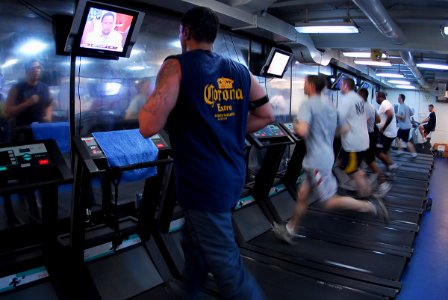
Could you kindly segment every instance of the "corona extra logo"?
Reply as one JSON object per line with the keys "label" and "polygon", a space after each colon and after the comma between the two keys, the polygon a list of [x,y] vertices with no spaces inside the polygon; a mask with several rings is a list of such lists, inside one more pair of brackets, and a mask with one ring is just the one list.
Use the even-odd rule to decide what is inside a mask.
{"label": "corona extra logo", "polygon": [[227,78],[222,77],[217,79],[218,88],[212,84],[207,84],[204,89],[204,101],[213,108],[215,106],[215,102],[239,100],[243,100],[243,92],[241,88],[235,89],[233,88],[234,80]]}
{"label": "corona extra logo", "polygon": [[217,80],[218,84],[218,88],[221,89],[232,89],[233,87],[234,80],[227,78],[222,77]]}

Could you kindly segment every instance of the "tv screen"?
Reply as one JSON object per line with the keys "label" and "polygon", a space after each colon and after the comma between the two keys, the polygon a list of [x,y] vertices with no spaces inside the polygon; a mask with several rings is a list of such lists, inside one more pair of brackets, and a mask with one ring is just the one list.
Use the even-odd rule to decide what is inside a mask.
{"label": "tv screen", "polygon": [[362,83],[360,87],[361,88],[369,89],[370,88],[370,84],[369,83],[365,81],[365,82]]}
{"label": "tv screen", "polygon": [[265,64],[262,68],[262,75],[280,78],[282,78],[287,68],[292,55],[291,53],[277,48],[273,47],[270,52]]}
{"label": "tv screen", "polygon": [[336,90],[340,90],[342,82],[344,78],[348,78],[350,77],[343,73],[339,73],[335,79],[331,86],[331,89]]}
{"label": "tv screen", "polygon": [[69,37],[66,44],[66,51],[73,52],[79,55],[102,57],[129,57],[137,35],[144,17],[144,13],[142,12],[118,6],[92,1],[85,1],[80,1],[76,10]]}

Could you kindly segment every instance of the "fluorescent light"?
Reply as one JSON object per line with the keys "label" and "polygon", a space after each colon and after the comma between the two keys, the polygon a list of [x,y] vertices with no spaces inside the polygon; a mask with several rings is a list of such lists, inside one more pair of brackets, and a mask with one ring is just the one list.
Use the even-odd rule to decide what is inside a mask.
{"label": "fluorescent light", "polygon": [[365,60],[355,59],[354,62],[356,64],[364,65],[375,66],[379,66],[390,67],[391,65],[392,64],[388,61],[383,61],[369,60]]}
{"label": "fluorescent light", "polygon": [[179,40],[175,40],[171,42],[168,44],[172,47],[181,49],[179,48],[181,48],[181,44]]}
{"label": "fluorescent light", "polygon": [[414,86],[410,85],[396,85],[397,88],[406,89],[416,89]]}
{"label": "fluorescent light", "polygon": [[1,68],[5,68],[13,65],[17,63],[18,61],[18,59],[11,59],[7,60],[2,66],[1,64]]}
{"label": "fluorescent light", "polygon": [[30,40],[25,43],[20,47],[19,52],[20,52],[26,55],[34,55],[41,52],[47,48],[47,44],[37,40]]}
{"label": "fluorescent light", "polygon": [[300,23],[296,24],[295,29],[300,33],[359,33],[359,29],[351,22],[324,22],[320,23]]}
{"label": "fluorescent light", "polygon": [[376,73],[376,76],[382,77],[395,78],[404,78],[404,75],[403,74],[395,73],[387,73],[379,72],[381,73]]}
{"label": "fluorescent light", "polygon": [[[343,52],[343,55],[347,57],[360,58],[371,58],[371,52]],[[383,52],[382,54],[382,58],[385,59],[387,57]]]}
{"label": "fluorescent light", "polygon": [[444,26],[443,29],[444,34],[447,35],[448,35],[448,26]]}
{"label": "fluorescent light", "polygon": [[416,63],[417,67],[424,68],[434,69],[443,70],[448,70],[448,65],[444,64],[432,63]]}
{"label": "fluorescent light", "polygon": [[126,68],[133,71],[143,70],[146,68],[143,66],[130,66]]}
{"label": "fluorescent light", "polygon": [[388,82],[390,83],[402,85],[410,85],[410,82],[405,80],[389,80]]}

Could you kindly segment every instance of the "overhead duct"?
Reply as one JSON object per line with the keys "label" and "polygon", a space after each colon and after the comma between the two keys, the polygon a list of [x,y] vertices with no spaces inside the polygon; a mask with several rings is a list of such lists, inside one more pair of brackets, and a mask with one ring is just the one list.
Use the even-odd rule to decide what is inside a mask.
{"label": "overhead duct", "polygon": [[401,45],[406,43],[406,38],[403,32],[399,26],[394,22],[382,4],[380,0],[352,0],[360,9],[370,20],[381,33],[392,40],[396,44]]}
{"label": "overhead duct", "polygon": [[401,58],[402,58],[404,62],[413,74],[421,86],[421,87],[425,89],[429,89],[430,88],[429,84],[425,81],[421,73],[418,69],[413,59],[413,54],[409,51],[400,51]]}
{"label": "overhead duct", "polygon": [[266,11],[266,9],[272,5],[277,0],[226,0],[222,1],[233,7],[238,7],[243,9],[254,13]]}
{"label": "overhead duct", "polygon": [[[352,0],[363,12],[381,33],[392,40],[396,44],[402,45],[406,43],[406,38],[403,32],[397,24],[392,19],[382,4],[380,0]],[[413,74],[423,89],[429,89],[429,85],[424,79],[414,62],[412,53],[409,51],[400,51],[400,54],[404,62]]]}

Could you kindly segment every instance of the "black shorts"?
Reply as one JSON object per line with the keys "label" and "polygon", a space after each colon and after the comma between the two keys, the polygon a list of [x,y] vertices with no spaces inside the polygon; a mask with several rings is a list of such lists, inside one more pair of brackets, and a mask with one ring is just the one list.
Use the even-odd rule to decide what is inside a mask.
{"label": "black shorts", "polygon": [[378,138],[378,143],[376,149],[377,147],[377,152],[380,152],[387,153],[390,149],[392,143],[395,138],[390,138],[381,133]]}
{"label": "black shorts", "polygon": [[339,154],[340,163],[340,167],[346,174],[350,174],[354,173],[358,170],[361,163],[364,158],[365,152],[366,151],[358,152],[346,152],[342,147]]}
{"label": "black shorts", "polygon": [[375,156],[376,146],[378,139],[378,134],[375,132],[371,132],[373,133],[369,133],[369,149],[367,149],[364,153],[364,158],[366,163],[369,164],[375,161]]}
{"label": "black shorts", "polygon": [[424,129],[424,131],[427,135],[428,134],[435,129],[431,127],[427,124],[425,124],[423,125]]}
{"label": "black shorts", "polygon": [[398,129],[397,136],[397,138],[401,139],[404,142],[408,142],[409,140],[410,129]]}

